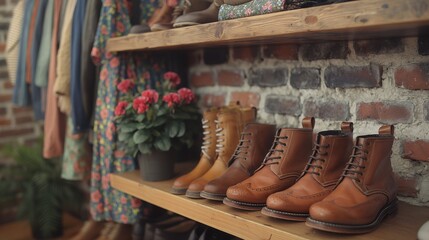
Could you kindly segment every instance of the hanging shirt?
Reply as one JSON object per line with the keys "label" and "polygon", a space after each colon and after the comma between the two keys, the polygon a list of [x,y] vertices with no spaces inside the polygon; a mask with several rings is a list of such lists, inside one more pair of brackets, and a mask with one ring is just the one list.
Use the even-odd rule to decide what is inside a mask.
{"label": "hanging shirt", "polygon": [[70,78],[71,70],[70,66],[71,62],[71,42],[72,22],[74,11],[76,6],[77,0],[68,0],[63,23],[61,31],[61,37],[60,46],[58,50],[57,76],[54,87],[54,91],[58,97],[58,104],[60,111],[64,113],[69,114],[71,109],[70,90]]}
{"label": "hanging shirt", "polygon": [[54,158],[61,157],[64,151],[65,129],[66,128],[65,115],[60,112],[57,103],[57,98],[53,89],[56,78],[57,47],[61,8],[63,1],[59,0],[54,0],[54,14],[51,47],[51,51],[49,70],[48,90],[47,90],[45,119],[44,130],[44,143],[43,156],[46,158]]}
{"label": "hanging shirt", "polygon": [[9,79],[12,83],[16,83],[16,73],[18,61],[19,51],[19,47],[21,32],[23,26],[24,10],[25,7],[24,0],[20,0],[14,8],[12,17],[8,31],[7,35],[6,46],[6,59]]}
{"label": "hanging shirt", "polygon": [[48,83],[48,75],[49,69],[51,44],[53,27],[54,7],[54,1],[48,1],[48,4],[46,8],[44,21],[43,23],[43,27],[40,47],[39,48],[39,52],[37,60],[36,68],[34,76],[34,81],[37,87],[47,87]]}
{"label": "hanging shirt", "polygon": [[72,103],[71,109],[71,113],[73,124],[73,132],[76,133],[83,132],[89,129],[90,123],[86,113],[84,110],[82,93],[81,88],[81,60],[82,62],[81,49],[82,44],[81,40],[87,0],[77,0],[77,2],[72,21],[71,46],[71,74],[70,79],[71,99]]}

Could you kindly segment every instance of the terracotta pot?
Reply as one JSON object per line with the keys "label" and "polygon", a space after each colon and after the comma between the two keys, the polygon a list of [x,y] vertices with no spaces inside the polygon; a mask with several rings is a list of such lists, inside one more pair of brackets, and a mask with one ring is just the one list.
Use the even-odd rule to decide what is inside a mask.
{"label": "terracotta pot", "polygon": [[143,180],[148,181],[160,181],[170,179],[174,177],[174,166],[176,161],[177,155],[176,151],[171,150],[169,151],[161,151],[155,150],[148,154],[139,153],[138,158],[140,169],[140,175]]}

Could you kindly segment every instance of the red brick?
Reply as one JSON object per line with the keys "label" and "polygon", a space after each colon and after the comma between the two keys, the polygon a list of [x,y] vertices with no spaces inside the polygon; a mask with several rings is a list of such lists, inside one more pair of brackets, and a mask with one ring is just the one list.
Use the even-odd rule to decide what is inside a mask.
{"label": "red brick", "polygon": [[4,89],[12,89],[14,86],[14,84],[10,81],[5,81],[3,85]]}
{"label": "red brick", "polygon": [[428,161],[429,163],[429,140],[418,140],[414,141],[404,141],[403,144],[403,150],[402,157],[408,159],[422,161]]}
{"label": "red brick", "polygon": [[264,57],[271,58],[275,58],[283,60],[298,60],[298,47],[297,45],[287,44],[277,44],[275,45],[271,45],[265,46],[263,50],[264,56]]}
{"label": "red brick", "polygon": [[422,63],[420,64],[412,64],[400,67],[395,71],[395,82],[397,87],[400,87],[413,90],[429,90],[429,63]]}
{"label": "red brick", "polygon": [[322,101],[320,100],[309,99],[304,102],[304,116],[310,116],[318,118],[339,121],[343,121],[348,119],[350,115],[349,106],[347,102],[337,101],[333,99],[325,100]]}
{"label": "red brick", "polygon": [[196,73],[192,74],[191,79],[191,85],[194,87],[198,87],[213,86],[214,84],[213,73],[211,72],[198,72],[200,73]]}
{"label": "red brick", "polygon": [[17,136],[29,135],[34,133],[34,129],[32,128],[25,128],[21,129],[7,129],[0,130],[0,138],[7,138]]}
{"label": "red brick", "polygon": [[34,122],[34,120],[33,115],[29,115],[31,116],[24,116],[16,117],[15,120],[16,124],[22,124]]}
{"label": "red brick", "polygon": [[250,92],[233,92],[231,95],[231,101],[239,101],[242,106],[253,106],[257,107],[259,104],[260,100],[260,96],[258,93]]}
{"label": "red brick", "polygon": [[5,51],[6,45],[5,43],[0,43],[0,52],[3,53]]}
{"label": "red brick", "polygon": [[217,95],[215,94],[206,94],[202,96],[202,103],[203,107],[220,107],[225,105],[225,101],[226,95],[224,94]]}
{"label": "red brick", "polygon": [[0,103],[9,102],[12,100],[12,95],[0,95]]}
{"label": "red brick", "polygon": [[13,114],[29,113],[32,113],[33,111],[31,107],[13,107],[12,110]]}
{"label": "red brick", "polygon": [[11,124],[11,120],[6,118],[0,118],[0,126],[10,126]]}
{"label": "red brick", "polygon": [[245,46],[243,47],[234,47],[233,50],[232,55],[233,53],[233,59],[237,60],[241,60],[249,62],[253,62],[258,56],[259,48],[258,46]]}
{"label": "red brick", "polygon": [[398,194],[399,196],[408,197],[417,197],[418,193],[417,186],[417,180],[415,177],[411,178],[406,178],[401,176],[397,174],[394,175],[394,176],[397,188],[398,188]]}
{"label": "red brick", "polygon": [[401,123],[410,123],[413,118],[413,107],[412,103],[408,102],[372,102],[368,103],[362,102],[357,105],[357,120],[376,120],[382,123],[390,124]]}
{"label": "red brick", "polygon": [[241,86],[244,84],[244,80],[243,75],[241,71],[223,70],[222,70],[218,72],[218,83],[219,85],[228,86]]}

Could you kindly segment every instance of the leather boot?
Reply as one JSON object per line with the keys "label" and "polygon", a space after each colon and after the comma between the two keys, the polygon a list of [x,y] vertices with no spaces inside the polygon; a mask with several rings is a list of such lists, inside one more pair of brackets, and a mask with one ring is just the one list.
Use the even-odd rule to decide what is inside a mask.
{"label": "leather boot", "polygon": [[330,193],[332,192],[346,165],[353,148],[353,124],[349,122],[343,122],[341,126],[342,131],[335,131],[335,130],[319,132],[317,137],[312,156],[310,158],[298,181],[291,187],[283,191],[275,193],[269,196],[266,203],[267,206],[262,209],[262,213],[271,217],[296,221],[305,221],[308,216],[309,209],[311,205],[322,200]]}
{"label": "leather boot", "polygon": [[227,196],[222,202],[229,206],[245,210],[259,210],[264,207],[268,196],[273,193],[284,190],[292,185],[300,175],[305,166],[312,151],[312,140],[314,124],[314,118],[306,118],[302,121],[303,128],[283,128],[278,130],[271,148],[260,167],[256,171],[254,175],[236,185],[229,187],[227,191]]}
{"label": "leather boot", "polygon": [[206,184],[210,181],[222,175],[227,169],[227,164],[239,142],[240,135],[245,125],[252,122],[256,119],[256,108],[236,108],[234,109],[227,109],[221,110],[218,114],[216,122],[216,152],[218,155],[212,167],[202,176],[191,183],[186,192],[186,196],[193,198],[201,198],[200,194]]}
{"label": "leather boot", "polygon": [[217,118],[218,109],[213,108],[203,113],[203,118],[202,122],[203,130],[203,140],[201,152],[201,157],[198,163],[194,169],[190,172],[180,177],[175,180],[171,189],[171,193],[176,194],[185,194],[188,187],[191,182],[200,177],[204,174],[210,169],[214,162],[216,158],[216,125],[215,121]]}
{"label": "leather boot", "polygon": [[171,4],[169,4],[168,0],[164,0],[163,5],[161,8],[156,11],[148,22],[149,22],[149,26],[152,32],[153,31],[159,31],[166,30],[172,28],[173,12],[176,6]]}
{"label": "leather boot", "polygon": [[251,123],[246,125],[241,135],[240,141],[236,149],[234,154],[228,162],[228,168],[224,174],[217,178],[209,182],[201,193],[201,197],[213,200],[222,201],[226,196],[226,192],[229,187],[238,183],[250,177],[253,173],[261,164],[266,154],[270,148],[272,142],[275,135],[276,129],[275,125]]}
{"label": "leather boot", "polygon": [[210,6],[212,1],[198,0],[184,0],[183,3],[184,4],[181,4],[174,9],[173,16],[172,24],[174,23],[176,19],[180,16],[194,12],[201,11],[206,9]]}
{"label": "leather boot", "polygon": [[218,21],[218,15],[220,7],[223,2],[224,1],[215,0],[207,9],[200,11],[194,12],[180,16],[174,21],[173,27],[177,28],[178,27],[190,26],[195,25],[214,22]]}
{"label": "leather boot", "polygon": [[334,191],[320,202],[313,204],[310,208],[310,216],[307,220],[306,225],[318,229],[331,232],[346,233],[365,233],[374,230],[380,223],[386,215],[393,213],[397,207],[396,188],[393,175],[390,158],[392,146],[394,139],[394,130],[393,126],[386,125],[379,128],[379,134],[361,136],[357,137],[355,146],[349,161]]}

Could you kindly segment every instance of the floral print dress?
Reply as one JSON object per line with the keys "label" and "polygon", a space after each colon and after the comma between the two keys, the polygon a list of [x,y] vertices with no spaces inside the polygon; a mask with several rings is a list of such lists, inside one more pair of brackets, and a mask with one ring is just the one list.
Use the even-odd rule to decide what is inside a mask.
{"label": "floral print dress", "polygon": [[[168,61],[176,61],[171,56],[167,58],[160,56],[151,56],[140,53],[135,54],[126,52],[112,53],[105,51],[108,38],[126,36],[131,26],[127,1],[121,0],[103,0],[97,33],[91,55],[95,63],[101,66],[100,77],[98,85],[94,124],[93,155],[93,160],[91,178],[91,188],[90,209],[92,217],[97,221],[113,221],[121,223],[135,223],[140,211],[141,201],[113,188],[110,184],[110,174],[129,171],[136,169],[136,161],[132,158],[125,155],[125,151],[117,147],[117,128],[114,121],[114,111],[120,96],[117,86],[122,80],[132,79],[143,88],[159,86],[162,75],[165,71],[165,66]],[[140,0],[141,18],[147,19],[158,5],[158,1],[148,0]]]}

